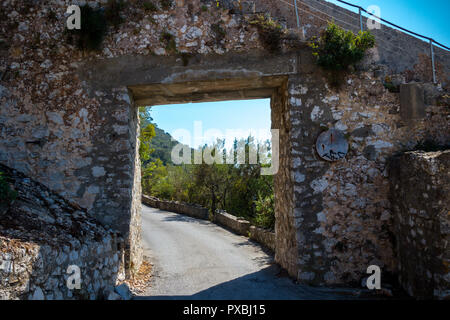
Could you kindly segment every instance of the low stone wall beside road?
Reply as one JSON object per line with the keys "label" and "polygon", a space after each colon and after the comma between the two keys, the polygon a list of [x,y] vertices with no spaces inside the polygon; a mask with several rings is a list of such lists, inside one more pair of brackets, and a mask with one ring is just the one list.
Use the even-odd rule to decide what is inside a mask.
{"label": "low stone wall beside road", "polygon": [[189,204],[181,202],[173,201],[162,200],[155,197],[143,195],[142,198],[142,202],[147,205],[154,208],[158,208],[162,210],[183,214],[196,218],[207,220],[209,217],[209,213],[207,208],[202,207],[198,205]]}
{"label": "low stone wall beside road", "polygon": [[271,231],[254,226],[250,226],[250,239],[251,239],[261,244],[267,248],[274,252],[275,250],[275,233]]}
{"label": "low stone wall beside road", "polygon": [[248,221],[242,218],[237,217],[223,211],[217,211],[214,218],[214,222],[215,222],[233,231],[238,234],[246,236],[255,241],[274,252],[275,250],[275,233],[268,230],[264,229],[254,226]]}
{"label": "low stone wall beside road", "polygon": [[233,231],[238,234],[246,236],[249,236],[250,226],[251,226],[250,222],[244,219],[235,216],[223,211],[217,211],[214,217],[214,222],[215,222]]}
{"label": "low stone wall beside road", "polygon": [[[255,226],[252,226],[250,222],[242,218],[237,217],[224,211],[216,211],[214,218],[214,222],[240,235],[246,236],[262,245],[270,250],[275,251],[275,233]],[[207,220],[209,217],[209,213],[207,209],[198,205],[179,202],[162,200],[155,197],[143,195],[141,200],[144,204],[154,208],[187,215],[193,217]]]}

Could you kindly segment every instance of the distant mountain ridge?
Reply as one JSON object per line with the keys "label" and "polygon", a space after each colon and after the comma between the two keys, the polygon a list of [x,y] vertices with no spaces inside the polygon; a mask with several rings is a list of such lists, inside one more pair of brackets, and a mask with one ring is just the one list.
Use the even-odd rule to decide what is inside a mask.
{"label": "distant mountain ridge", "polygon": [[151,149],[155,149],[150,155],[149,163],[159,159],[162,161],[164,165],[172,164],[171,157],[171,151],[175,145],[179,144],[179,142],[173,139],[171,135],[162,129],[158,128],[156,124],[152,123],[155,127],[155,136],[151,140],[149,145]]}
{"label": "distant mountain ridge", "polygon": [[[164,165],[173,164],[171,157],[171,153],[174,146],[180,144],[180,142],[173,138],[170,134],[166,132],[162,129],[158,127],[156,123],[152,123],[155,127],[155,136],[150,140],[149,147],[154,150],[150,155],[148,162],[152,162],[159,158],[162,161]],[[190,147],[191,151],[194,150]]]}

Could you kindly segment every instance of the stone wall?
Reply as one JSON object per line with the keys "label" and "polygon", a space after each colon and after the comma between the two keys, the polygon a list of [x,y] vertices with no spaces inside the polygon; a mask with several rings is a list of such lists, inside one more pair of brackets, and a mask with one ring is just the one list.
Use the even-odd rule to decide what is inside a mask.
{"label": "stone wall", "polygon": [[448,210],[450,206],[450,151],[442,152],[410,152],[394,157],[390,164],[391,188],[391,200],[397,238],[396,246],[398,259],[399,277],[400,282],[406,291],[412,296],[424,299],[434,298],[441,299],[450,299],[450,218]]}
{"label": "stone wall", "polygon": [[168,211],[187,215],[195,218],[207,220],[209,219],[209,212],[207,208],[202,207],[199,205],[190,204],[182,202],[174,201],[162,200],[152,196],[142,195],[142,203],[154,208],[159,208],[159,209]]}
{"label": "stone wall", "polygon": [[254,226],[248,221],[244,219],[230,214],[224,211],[218,210],[214,216],[214,222],[219,224],[232,231],[240,235],[246,236],[255,241],[274,252],[277,252],[276,243],[276,236],[275,232],[274,232]]}
{"label": "stone wall", "polygon": [[270,231],[265,229],[254,226],[250,226],[249,231],[249,238],[261,244],[265,247],[269,249],[274,252],[276,251],[276,239],[275,232]]}
{"label": "stone wall", "polygon": [[[106,299],[113,292],[116,281],[124,279],[123,256],[123,239],[113,231],[106,229],[88,215],[86,211],[70,203],[61,197],[52,193],[49,189],[16,171],[0,165],[0,170],[18,194],[14,202],[0,210],[0,299],[36,299],[40,300],[67,299]],[[68,289],[67,280],[74,271],[67,268],[73,265],[79,267],[81,289]]]}
{"label": "stone wall", "polygon": [[[236,233],[250,238],[275,252],[275,233],[252,225],[247,220],[234,216],[223,211],[217,211],[214,217],[213,222],[217,223]],[[179,202],[162,200],[155,197],[143,195],[142,198],[142,203],[154,208],[187,215],[195,218],[207,220],[209,219],[209,212],[207,208],[204,208],[198,205]]]}
{"label": "stone wall", "polygon": [[[305,0],[297,1],[300,24],[300,29],[297,28],[297,21],[293,0],[282,1],[274,0],[251,0],[242,1],[244,12],[269,13],[294,32],[300,35],[301,39],[306,40],[318,35],[326,26],[328,22],[332,20],[343,28],[357,33],[360,29],[360,22],[359,15],[351,11],[352,7],[343,4],[339,6],[324,0]],[[391,74],[402,73],[402,81],[411,81],[432,82],[430,43],[426,40],[420,39],[386,25],[382,24],[380,29],[370,30],[376,39],[377,45],[371,52],[371,59],[377,63],[385,66],[382,71],[383,76]],[[450,85],[450,52],[434,45],[437,80],[445,85],[448,89]],[[230,0],[219,1],[224,6],[239,12],[239,7],[236,1]],[[363,29],[368,31],[367,18],[363,18]],[[213,3],[217,0],[204,0],[204,2]],[[381,16],[385,15],[383,6],[381,7]],[[433,37],[433,34],[424,34],[424,36]],[[286,2],[291,3],[289,6]]]}
{"label": "stone wall", "polygon": [[[385,276],[396,272],[396,261],[393,244],[395,240],[389,197],[389,178],[386,170],[387,160],[392,154],[402,150],[410,150],[420,141],[429,139],[443,145],[449,142],[448,117],[448,102],[442,103],[435,100],[425,101],[421,96],[424,113],[422,117],[409,119],[401,116],[400,94],[387,91],[377,76],[376,70],[360,72],[347,77],[339,89],[330,87],[319,78],[311,75],[318,72],[313,69],[300,69],[302,76],[291,81],[289,87],[292,129],[291,138],[293,146],[293,167],[295,202],[295,214],[299,255],[299,278],[310,283],[344,283],[358,285],[368,266],[374,264],[381,266]],[[331,163],[321,160],[313,148],[316,138],[325,128],[334,128],[344,131],[350,146],[349,152],[344,160]],[[404,104],[403,108],[412,107]]]}
{"label": "stone wall", "polygon": [[[280,51],[273,53],[266,50],[257,28],[248,22],[252,16],[217,8],[212,1],[177,1],[170,10],[149,13],[137,2],[130,2],[123,13],[126,21],[106,35],[100,51],[85,52],[68,43],[64,32],[65,20],[64,13],[71,1],[29,3],[23,0],[12,0],[1,4],[0,38],[0,162],[20,171],[83,208],[107,227],[113,228],[123,235],[127,249],[126,266],[136,269],[140,265],[139,230],[139,204],[141,200],[139,176],[137,106],[183,102],[194,102],[246,98],[272,98],[272,128],[280,130],[280,169],[275,177],[276,237],[276,261],[302,282],[314,284],[359,284],[369,264],[379,264],[384,272],[395,272],[397,263],[394,252],[395,234],[389,199],[389,181],[386,169],[387,159],[394,153],[410,149],[425,138],[441,143],[449,141],[448,120],[448,100],[441,101],[446,92],[431,84],[424,84],[424,113],[418,118],[404,118],[399,94],[390,92],[383,87],[384,75],[396,69],[405,55],[384,56],[373,54],[351,74],[344,76],[340,88],[330,87],[325,73],[314,64],[310,50],[291,29],[282,39]],[[341,129],[349,140],[350,151],[345,159],[332,163],[321,160],[313,149],[317,136],[328,128]],[[279,1],[261,0],[276,17],[285,15]],[[166,32],[172,33],[176,51],[166,44],[162,35]],[[305,16],[302,21],[310,21],[314,30],[313,16]],[[399,33],[406,46],[412,39]],[[224,30],[223,37],[217,33],[217,23]],[[441,60],[446,78],[447,62]]]}
{"label": "stone wall", "polygon": [[244,219],[230,214],[224,211],[217,211],[214,215],[214,222],[215,222],[231,230],[240,235],[247,236],[249,236],[250,224],[250,222]]}

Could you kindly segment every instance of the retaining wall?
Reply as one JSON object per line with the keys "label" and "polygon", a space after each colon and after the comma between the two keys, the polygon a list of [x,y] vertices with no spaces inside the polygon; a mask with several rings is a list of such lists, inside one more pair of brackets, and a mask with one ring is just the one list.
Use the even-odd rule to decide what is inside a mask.
{"label": "retaining wall", "polygon": [[207,209],[198,205],[194,205],[181,202],[162,200],[154,197],[143,195],[142,198],[142,202],[147,205],[151,207],[157,208],[168,211],[187,215],[196,218],[207,220],[209,217],[209,213]]}
{"label": "retaining wall", "polygon": [[450,159],[450,150],[443,152],[408,152],[394,158],[390,165],[391,187],[391,199],[396,237],[396,248],[399,263],[398,264],[399,281],[406,291],[412,296],[424,299],[436,298],[441,299],[450,299],[450,220],[448,208],[450,207],[450,173],[449,169]]}
{"label": "retaining wall", "polygon": [[[113,292],[116,282],[125,279],[123,264],[124,256],[123,239],[114,232],[105,228],[83,210],[52,192],[42,185],[7,167],[0,165],[0,169],[18,195],[13,202],[0,208],[0,300],[23,299],[43,300],[80,299],[106,299]],[[79,271],[80,287],[68,287],[67,283],[76,277],[77,267]]]}
{"label": "retaining wall", "polygon": [[[275,251],[275,233],[255,226],[252,226],[249,221],[232,215],[223,211],[217,211],[214,217],[214,222],[240,235],[246,236],[273,251]],[[143,195],[142,198],[143,203],[151,207],[187,215],[192,217],[206,220],[209,219],[209,210],[198,205],[171,201],[162,200],[155,197]]]}

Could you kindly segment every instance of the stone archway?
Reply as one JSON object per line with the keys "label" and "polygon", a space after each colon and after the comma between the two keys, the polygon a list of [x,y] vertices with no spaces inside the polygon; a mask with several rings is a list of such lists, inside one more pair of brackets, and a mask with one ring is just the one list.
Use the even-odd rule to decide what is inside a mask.
{"label": "stone archway", "polygon": [[[101,221],[109,226],[118,228],[127,239],[126,265],[130,271],[139,267],[142,257],[142,251],[140,245],[140,203],[141,199],[140,180],[140,162],[138,158],[138,125],[137,107],[163,104],[244,99],[271,98],[271,107],[272,129],[280,129],[280,169],[275,177],[276,227],[277,240],[276,259],[293,276],[297,276],[297,246],[293,217],[293,186],[291,170],[289,107],[287,89],[290,74],[296,73],[296,55],[276,56],[267,57],[263,52],[244,56],[236,54],[229,55],[193,57],[188,66],[180,66],[180,62],[175,58],[163,57],[123,57],[106,61],[90,62],[80,70],[80,77],[85,79],[90,92],[100,97],[105,116],[111,117],[102,130],[106,134],[97,141],[102,148],[94,146],[93,151],[101,154],[98,158],[122,157],[122,165],[95,166],[93,170],[103,174],[115,172],[126,179],[111,179],[103,187],[106,194],[105,201],[109,198],[114,203],[119,199],[125,203],[120,212],[104,209],[109,207],[109,203],[96,201],[91,212]],[[113,117],[116,111],[122,114],[122,118]]]}

